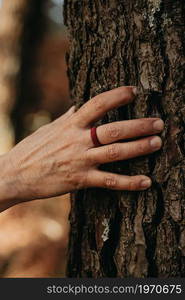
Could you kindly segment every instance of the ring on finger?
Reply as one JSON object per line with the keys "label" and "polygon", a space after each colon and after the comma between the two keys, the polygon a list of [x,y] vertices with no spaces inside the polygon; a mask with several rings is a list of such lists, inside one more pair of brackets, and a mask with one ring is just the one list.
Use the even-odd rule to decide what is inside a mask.
{"label": "ring on finger", "polygon": [[96,147],[102,146],[102,145],[99,140],[97,134],[97,127],[92,127],[90,131],[91,135],[91,138],[94,145]]}

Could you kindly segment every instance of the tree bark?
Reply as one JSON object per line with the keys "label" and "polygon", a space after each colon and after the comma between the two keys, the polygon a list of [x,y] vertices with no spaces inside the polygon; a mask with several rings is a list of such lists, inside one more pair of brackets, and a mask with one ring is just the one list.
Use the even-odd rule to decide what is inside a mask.
{"label": "tree bark", "polygon": [[138,89],[138,96],[133,104],[109,112],[97,125],[120,120],[148,117],[161,117],[165,122],[165,129],[162,135],[163,147],[161,151],[144,157],[103,165],[101,169],[121,174],[146,174],[152,178],[153,184],[149,190],[142,192],[115,191],[95,188],[80,190],[72,194],[71,231],[67,276],[73,277],[185,277],[185,143],[184,139],[185,119],[185,103],[184,98],[185,82],[184,78],[185,62],[184,36],[185,28],[185,2],[181,0],[104,0],[87,1],[73,0],[66,0],[64,6],[65,22],[68,28],[70,39],[70,51],[68,59],[71,95],[78,108],[89,99],[101,92],[123,85],[136,85]]}

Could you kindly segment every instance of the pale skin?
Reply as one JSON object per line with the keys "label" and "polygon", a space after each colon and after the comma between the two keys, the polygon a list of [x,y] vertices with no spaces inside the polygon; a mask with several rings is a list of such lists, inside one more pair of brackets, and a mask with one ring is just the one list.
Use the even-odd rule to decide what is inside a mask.
{"label": "pale skin", "polygon": [[[79,189],[91,187],[98,187],[119,190],[123,190],[136,191],[148,189],[152,184],[151,179],[143,174],[137,174],[133,176],[122,175],[101,171],[98,167],[102,164],[110,162],[128,159],[149,154],[159,150],[162,145],[161,139],[158,135],[164,128],[164,124],[162,120],[158,118],[145,118],[126,121],[115,122],[99,126],[97,129],[97,135],[99,140],[103,145],[99,147],[95,147],[90,136],[90,129],[97,120],[102,118],[108,111],[130,103],[134,100],[136,93],[136,87],[121,87],[98,95],[87,102],[76,113],[73,105],[65,114],[53,122],[40,128],[34,133],[23,140],[10,151],[0,157],[1,178],[0,183],[0,212],[16,204],[21,202],[51,197],[65,194]],[[129,139],[138,138],[134,141],[120,142],[120,140]]]}

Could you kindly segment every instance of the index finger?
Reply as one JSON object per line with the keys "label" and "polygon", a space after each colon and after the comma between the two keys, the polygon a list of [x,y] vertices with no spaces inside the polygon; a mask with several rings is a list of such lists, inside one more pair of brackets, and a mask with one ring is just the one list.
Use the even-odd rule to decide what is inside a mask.
{"label": "index finger", "polygon": [[95,122],[101,118],[109,111],[113,109],[129,103],[132,102],[132,101],[137,93],[137,91],[136,87],[130,86],[125,86],[123,87],[115,88],[115,89],[102,93],[96,96],[83,105],[75,114],[75,116],[77,119],[78,123],[80,126],[85,127],[91,124],[89,123]]}

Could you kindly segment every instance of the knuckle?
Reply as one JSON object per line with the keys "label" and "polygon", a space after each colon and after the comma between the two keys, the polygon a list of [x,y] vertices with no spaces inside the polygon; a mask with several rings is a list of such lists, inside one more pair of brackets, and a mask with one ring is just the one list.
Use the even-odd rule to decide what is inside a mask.
{"label": "knuckle", "polygon": [[119,138],[121,137],[121,133],[120,128],[117,127],[119,126],[113,125],[109,125],[111,126],[107,126],[105,132],[106,130],[106,135],[110,137],[111,138]]}
{"label": "knuckle", "polygon": [[87,173],[83,172],[79,174],[78,175],[76,182],[76,189],[79,189],[87,186]]}
{"label": "knuckle", "polygon": [[119,158],[120,157],[120,153],[118,145],[114,144],[107,146],[106,157],[107,155],[108,160],[114,160]]}
{"label": "knuckle", "polygon": [[84,154],[84,160],[87,166],[88,165],[93,165],[99,162],[97,161],[95,156],[92,155],[91,151],[87,150]]}
{"label": "knuckle", "polygon": [[103,104],[103,100],[101,96],[98,96],[94,98],[93,101],[94,106],[96,111],[101,112],[103,109],[104,105]]}
{"label": "knuckle", "polygon": [[76,190],[81,188],[85,186],[86,184],[87,179],[86,176],[85,172],[80,172],[82,173],[75,172],[75,170],[71,169],[70,171],[69,169],[67,173],[66,171],[66,179],[68,183],[76,189]]}
{"label": "knuckle", "polygon": [[139,122],[141,123],[137,125],[139,125],[139,129],[141,133],[141,134],[145,132],[146,130],[146,124],[147,126],[146,121],[143,120]]}
{"label": "knuckle", "polygon": [[138,147],[137,147],[139,155],[140,154],[144,154],[146,151],[146,146],[144,142],[140,142],[142,143],[139,143]]}
{"label": "knuckle", "polygon": [[112,189],[117,187],[118,184],[116,178],[113,176],[106,176],[104,179],[104,186],[108,188],[112,188]]}
{"label": "knuckle", "polygon": [[83,173],[82,180],[82,186],[85,188],[89,186],[90,181],[89,176],[90,178],[89,171],[88,169],[87,171]]}

